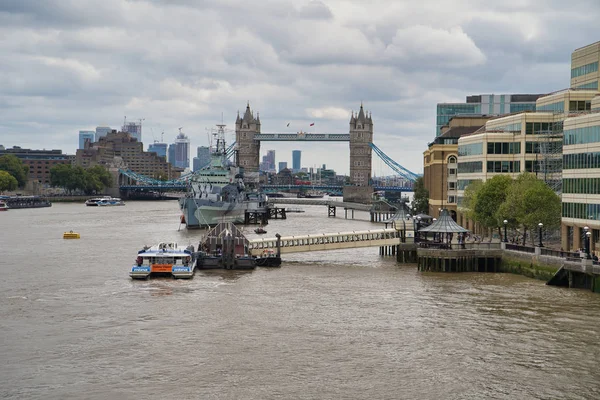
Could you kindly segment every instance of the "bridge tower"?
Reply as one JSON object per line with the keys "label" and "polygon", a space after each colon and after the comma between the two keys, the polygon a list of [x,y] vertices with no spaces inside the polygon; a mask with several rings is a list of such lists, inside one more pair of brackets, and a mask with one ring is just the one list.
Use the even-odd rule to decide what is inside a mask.
{"label": "bridge tower", "polygon": [[238,165],[244,168],[247,177],[251,177],[253,172],[258,176],[259,167],[260,145],[260,141],[254,140],[255,134],[260,134],[261,128],[259,116],[254,117],[248,102],[244,115],[241,119],[238,111],[235,128],[236,134],[236,148],[238,152]]}
{"label": "bridge tower", "polygon": [[369,145],[373,140],[373,122],[370,114],[365,112],[361,103],[360,110],[356,116],[353,111],[349,124],[350,144],[350,182],[352,186],[344,187],[344,200],[348,201],[365,203],[370,202],[373,191],[371,184],[372,156],[372,150]]}

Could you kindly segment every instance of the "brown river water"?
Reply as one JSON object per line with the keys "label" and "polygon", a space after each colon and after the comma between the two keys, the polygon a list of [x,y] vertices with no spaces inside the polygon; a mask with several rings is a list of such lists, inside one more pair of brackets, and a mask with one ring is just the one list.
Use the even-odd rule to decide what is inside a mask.
{"label": "brown river water", "polygon": [[[196,246],[202,231],[179,231],[179,214],[176,201],[158,202],[129,202],[124,207],[99,208],[56,203],[50,208],[0,212],[0,399],[540,399],[600,399],[600,296],[590,292],[544,286],[544,282],[509,274],[445,274],[419,273],[414,265],[398,265],[392,257],[381,258],[376,248],[285,255],[281,269],[259,269],[250,272],[222,271],[198,272],[192,281],[164,279],[131,281],[127,273],[140,247],[171,240]],[[288,219],[270,222],[266,236],[359,230],[382,227],[366,221],[329,217],[324,206],[299,206],[307,212],[288,215]],[[81,233],[81,240],[62,240],[62,232],[70,230]]]}

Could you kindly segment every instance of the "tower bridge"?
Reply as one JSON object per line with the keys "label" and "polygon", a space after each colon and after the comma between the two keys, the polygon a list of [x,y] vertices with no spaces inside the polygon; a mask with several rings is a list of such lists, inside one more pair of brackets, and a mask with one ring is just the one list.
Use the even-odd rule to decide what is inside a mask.
{"label": "tower bridge", "polygon": [[[418,175],[408,170],[393,160],[373,143],[374,126],[371,113],[364,111],[362,104],[357,114],[352,112],[349,123],[349,133],[335,133],[281,132],[265,133],[261,132],[261,124],[258,112],[255,117],[248,103],[243,116],[238,113],[235,124],[236,141],[227,150],[228,156],[236,155],[235,161],[239,166],[244,168],[244,175],[248,182],[258,182],[260,151],[260,146],[262,141],[297,142],[348,142],[350,152],[349,163],[350,179],[349,185],[327,187],[331,189],[342,190],[345,202],[370,203],[374,190],[399,191],[404,192],[412,188],[398,186],[392,187],[372,185],[372,158],[373,152],[389,167],[397,174],[408,181],[414,182]],[[193,175],[192,173],[164,182],[137,174],[130,170],[120,169],[117,181],[122,192],[138,190],[142,187],[147,190],[167,191],[172,190],[185,190],[188,181]],[[275,189],[280,188],[271,184],[267,189]]]}
{"label": "tower bridge", "polygon": [[344,201],[367,203],[370,202],[374,188],[370,184],[371,180],[372,158],[373,124],[371,114],[363,110],[362,103],[359,112],[355,115],[353,111],[349,123],[349,134],[323,133],[262,133],[260,119],[258,113],[255,117],[248,104],[242,118],[238,113],[235,125],[238,160],[238,164],[243,167],[249,179],[258,178],[260,155],[260,147],[261,141],[304,141],[349,142],[350,152],[350,186],[344,186],[343,191]]}

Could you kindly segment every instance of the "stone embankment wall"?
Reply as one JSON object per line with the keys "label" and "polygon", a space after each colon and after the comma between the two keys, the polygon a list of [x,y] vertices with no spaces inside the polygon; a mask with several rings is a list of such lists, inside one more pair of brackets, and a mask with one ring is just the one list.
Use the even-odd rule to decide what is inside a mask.
{"label": "stone embankment wall", "polygon": [[508,250],[503,250],[502,261],[500,268],[500,272],[514,273],[541,280],[549,281],[564,263],[564,259],[553,257],[531,254]]}

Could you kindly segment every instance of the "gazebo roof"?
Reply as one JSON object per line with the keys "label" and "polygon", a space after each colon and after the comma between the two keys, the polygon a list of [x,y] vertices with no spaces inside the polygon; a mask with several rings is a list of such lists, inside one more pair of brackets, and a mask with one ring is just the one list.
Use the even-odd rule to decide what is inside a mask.
{"label": "gazebo roof", "polygon": [[404,207],[400,207],[393,216],[381,222],[387,223],[391,223],[395,221],[399,221],[408,219],[408,214],[405,209]]}
{"label": "gazebo roof", "polygon": [[440,217],[430,225],[427,227],[419,230],[419,232],[424,232],[447,233],[464,233],[470,231],[466,229],[457,224],[451,217],[445,208],[441,213]]}

